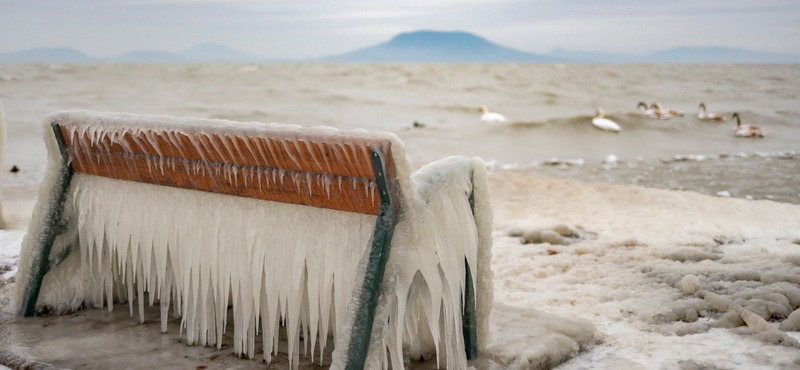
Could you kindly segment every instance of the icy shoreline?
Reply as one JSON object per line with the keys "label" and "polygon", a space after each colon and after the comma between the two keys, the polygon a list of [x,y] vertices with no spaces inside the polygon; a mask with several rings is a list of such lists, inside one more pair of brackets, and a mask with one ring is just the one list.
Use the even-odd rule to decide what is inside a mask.
{"label": "icy shoreline", "polygon": [[[496,299],[511,305],[532,305],[543,311],[570,317],[588,317],[604,336],[604,343],[558,367],[563,369],[614,368],[647,369],[654,368],[683,369],[694,363],[710,368],[737,368],[758,369],[795,368],[800,364],[796,348],[767,344],[741,322],[726,328],[697,328],[705,323],[721,321],[722,312],[707,308],[707,317],[693,322],[686,314],[687,310],[706,307],[702,299],[684,291],[679,283],[687,275],[699,276],[700,287],[737,299],[751,293],[782,287],[797,292],[799,285],[772,278],[768,272],[797,277],[800,270],[794,262],[800,248],[800,207],[781,203],[712,197],[690,192],[532,177],[515,172],[495,172],[491,184],[495,209],[503,209],[496,215],[494,259]],[[509,236],[510,231],[521,228],[548,228],[561,223],[578,225],[598,235],[569,245],[521,244],[520,238]],[[787,335],[797,338],[800,333],[791,330]],[[776,327],[783,319],[768,322]]]}
{"label": "icy shoreline", "polygon": [[[489,345],[492,355],[470,364],[479,369],[538,369],[556,367],[560,369],[610,368],[627,369],[669,369],[710,368],[787,369],[800,367],[796,348],[767,344],[744,326],[711,329],[693,334],[683,333],[690,328],[720,319],[711,308],[695,322],[686,322],[685,311],[703,305],[679,285],[685,275],[696,275],[701,288],[734,294],[774,284],[764,272],[800,276],[800,268],[792,262],[800,249],[800,207],[783,203],[712,197],[690,192],[543,178],[512,171],[492,171],[489,178],[495,212],[493,262],[496,308],[491,318],[492,338]],[[141,325],[123,309],[110,314],[102,310],[79,311],[76,315],[19,320],[6,311],[1,325],[17,351],[42,361],[75,368],[108,368],[125,361],[127,366],[141,367],[184,368],[192,366],[262,368],[260,361],[241,360],[230,355],[230,348],[188,347],[178,341],[177,329],[166,335],[159,334],[155,311],[146,315],[150,321]],[[508,232],[516,228],[549,228],[557,224],[579,225],[597,237],[576,238],[572,244],[523,244]],[[411,368],[433,368],[436,363],[411,361]],[[9,295],[8,286],[0,288],[0,303]],[[751,272],[749,280],[735,278],[741,272]],[[796,330],[787,334],[798,339]],[[7,340],[0,347],[10,348]],[[777,326],[781,320],[767,323]]]}
{"label": "icy shoreline", "polygon": [[771,153],[756,152],[752,153],[689,154],[657,159],[633,158],[618,158],[610,154],[605,161],[589,163],[581,159],[562,159],[554,158],[548,161],[536,162],[526,165],[505,165],[499,167],[548,177],[619,184],[632,184],[649,187],[674,190],[688,190],[708,195],[727,196],[752,200],[760,200],[765,199],[794,204],[800,204],[800,157],[800,151],[784,151]]}

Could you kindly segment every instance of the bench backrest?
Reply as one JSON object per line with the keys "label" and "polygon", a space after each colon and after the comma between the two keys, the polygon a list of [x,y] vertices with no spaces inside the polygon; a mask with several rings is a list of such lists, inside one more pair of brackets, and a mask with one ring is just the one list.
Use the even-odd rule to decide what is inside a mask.
{"label": "bench backrest", "polygon": [[[33,316],[45,274],[52,268],[50,255],[69,252],[69,245],[52,253],[55,238],[66,231],[62,220],[74,218],[80,255],[61,266],[97,274],[83,293],[83,299],[96,299],[102,308],[104,294],[112,306],[111,282],[125,281],[129,305],[134,297],[132,281],[136,281],[142,322],[145,282],[152,302],[156,290],[162,305],[162,330],[166,330],[166,316],[171,294],[187,328],[187,343],[206,344],[206,334],[220,342],[225,320],[214,312],[226,312],[230,295],[236,312],[261,305],[261,313],[244,312],[239,319],[234,314],[235,353],[253,356],[254,335],[242,318],[262,319],[264,337],[277,338],[279,317],[296,333],[300,316],[325,317],[326,310],[336,315],[335,328],[342,328],[336,342],[339,362],[334,368],[361,369],[365,364],[373,342],[373,324],[394,323],[396,332],[415,329],[401,326],[405,304],[392,322],[388,312],[377,311],[396,225],[403,227],[396,245],[413,260],[426,267],[409,266],[432,275],[404,274],[403,279],[427,278],[436,290],[425,314],[432,318],[440,317],[439,303],[449,318],[426,323],[434,337],[451,338],[445,352],[450,368],[462,368],[478,355],[478,332],[488,332],[486,303],[479,317],[476,298],[491,290],[489,267],[491,242],[491,210],[485,185],[485,167],[462,157],[452,157],[412,176],[400,141],[391,134],[371,135],[364,131],[342,132],[331,128],[233,122],[77,111],[52,114],[46,121],[54,131],[46,136],[50,161],[34,221],[25,240],[22,270],[29,276],[19,282],[20,315]],[[196,236],[196,229],[180,227],[194,224],[178,215],[164,222],[134,222],[123,230],[115,226],[130,223],[128,205],[142,205],[155,214],[169,214],[171,210],[159,207],[178,198],[177,204],[200,204],[199,198],[216,198],[194,216],[203,219],[195,225],[220,225],[217,220],[236,220],[215,230],[234,230],[230,233]],[[193,192],[177,192],[172,189],[78,176],[70,192],[74,172],[128,181],[338,210],[346,213],[230,198]],[[299,299],[288,299],[287,291],[299,298],[311,293],[323,298],[317,313],[303,312]],[[326,343],[328,323],[310,321],[312,354],[318,325]],[[317,238],[299,227],[304,222],[327,225]],[[419,180],[437,197],[420,199]],[[396,342],[392,364],[402,364],[400,342]],[[299,352],[296,335],[289,350],[290,359]],[[253,208],[264,211],[236,219],[231,212],[245,214]],[[217,293],[215,302],[204,295],[208,286]],[[326,247],[333,251],[329,260],[317,253]],[[324,277],[325,284],[307,274],[310,270]],[[98,268],[83,267],[84,262],[98,260]],[[374,221],[371,237],[363,226]],[[480,187],[476,197],[474,175],[479,177]],[[297,218],[281,216],[288,208]],[[476,209],[489,217],[475,218]],[[208,305],[197,305],[200,294]],[[439,336],[439,324],[448,335]],[[90,189],[106,191],[96,196]],[[248,233],[237,233],[240,226]]]}
{"label": "bench backrest", "polygon": [[[75,171],[110,178],[197,190],[374,215],[378,214],[382,195],[376,178],[385,174],[387,183],[391,184],[396,175],[390,140],[377,136],[360,135],[333,130],[310,132],[257,124],[230,126],[159,126],[157,121],[143,127],[141,118],[118,117],[99,122],[95,120],[69,120],[69,115],[55,118],[53,125],[63,139],[63,146]],[[374,162],[373,156],[382,160]]]}

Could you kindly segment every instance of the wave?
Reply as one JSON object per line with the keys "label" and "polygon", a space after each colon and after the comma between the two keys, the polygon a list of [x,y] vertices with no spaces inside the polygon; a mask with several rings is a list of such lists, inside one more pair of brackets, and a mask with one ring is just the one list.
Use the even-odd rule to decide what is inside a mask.
{"label": "wave", "polygon": [[[623,130],[644,128],[666,132],[687,130],[696,127],[729,127],[732,131],[735,121],[713,122],[698,120],[695,112],[688,112],[683,116],[678,116],[667,119],[655,119],[644,115],[640,112],[616,112],[606,113],[604,117],[616,122],[622,126]],[[578,114],[578,115],[555,117],[539,120],[516,120],[501,126],[520,127],[538,127],[551,125],[556,126],[582,126],[590,123],[595,114]],[[748,110],[739,110],[740,115],[744,115],[749,123],[768,126],[784,125],[795,126],[795,122],[786,121],[782,118],[800,118],[800,112],[788,111],[776,111],[774,115],[761,114]],[[731,113],[725,112],[724,116],[729,117]],[[464,110],[473,111],[472,107]]]}
{"label": "wave", "polygon": [[509,124],[510,126],[519,127],[533,127],[537,126],[558,125],[569,125],[584,124],[591,121],[591,119],[595,116],[591,115],[576,115],[571,117],[559,118],[552,118],[544,120],[518,121],[514,121]]}

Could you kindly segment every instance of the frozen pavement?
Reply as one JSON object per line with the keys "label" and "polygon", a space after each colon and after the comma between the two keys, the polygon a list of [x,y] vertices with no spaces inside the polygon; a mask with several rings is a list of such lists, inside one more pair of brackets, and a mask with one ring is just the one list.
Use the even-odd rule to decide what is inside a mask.
{"label": "frozen pavement", "polygon": [[12,277],[16,273],[18,265],[20,249],[23,237],[26,232],[19,230],[0,230],[0,284]]}
{"label": "frozen pavement", "polygon": [[[470,364],[479,369],[656,369],[795,369],[800,367],[800,355],[791,340],[769,342],[776,329],[797,340],[800,332],[783,329],[789,308],[796,309],[798,265],[800,230],[800,206],[782,203],[716,197],[687,192],[542,178],[515,172],[499,171],[489,174],[495,216],[493,258],[495,308],[491,317],[492,338],[487,356]],[[76,368],[108,368],[123,363],[130,368],[263,368],[258,356],[255,361],[237,359],[230,348],[185,347],[178,332],[179,320],[170,320],[169,334],[159,334],[157,306],[147,311],[145,325],[129,315],[127,305],[117,305],[111,314],[104,310],[85,310],[69,316],[18,319],[5,315],[0,348],[7,348],[10,340],[16,351],[55,365]],[[717,307],[724,299],[767,318],[763,320],[769,327],[754,329],[725,315],[731,306]],[[525,245],[513,231],[538,229],[541,236],[557,230],[565,234],[544,244],[538,238]],[[410,362],[410,368],[435,368],[435,361]],[[710,301],[700,297],[703,291],[727,298]],[[275,368],[285,368],[289,363],[278,360]],[[0,301],[7,290],[0,287]],[[316,367],[305,362],[300,368]]]}
{"label": "frozen pavement", "polygon": [[[495,213],[495,236],[493,265],[496,301],[515,307],[533,307],[545,312],[573,318],[586,318],[595,324],[604,342],[561,365],[558,369],[782,369],[800,368],[797,339],[800,335],[785,317],[800,305],[800,244],[800,206],[781,203],[712,197],[695,193],[534,177],[514,172],[495,172],[491,178]],[[575,236],[563,243],[523,243],[520,231],[536,229],[542,235],[567,223]],[[764,316],[765,327],[745,322],[731,314],[735,305]],[[712,300],[709,291],[722,299]]]}

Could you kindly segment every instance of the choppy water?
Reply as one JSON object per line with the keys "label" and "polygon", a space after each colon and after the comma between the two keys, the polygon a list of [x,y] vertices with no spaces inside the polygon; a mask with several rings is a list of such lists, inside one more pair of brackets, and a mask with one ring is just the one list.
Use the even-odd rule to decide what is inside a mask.
{"label": "choppy water", "polygon": [[[654,160],[681,154],[776,153],[800,149],[800,65],[582,65],[516,64],[62,64],[0,64],[0,95],[5,105],[9,138],[6,167],[16,164],[23,171],[6,176],[4,187],[39,182],[45,163],[39,123],[48,112],[65,109],[85,109],[299,124],[304,126],[326,125],[344,129],[362,128],[396,132],[406,144],[408,155],[419,165],[453,154],[481,157],[499,164],[527,164],[552,158],[583,158],[589,168],[612,153],[624,160]],[[728,114],[738,110],[745,123],[763,126],[768,133],[765,139],[744,139],[732,137],[733,123],[710,123],[696,120],[697,106],[702,100],[714,112]],[[650,119],[636,113],[635,106],[639,100],[660,102],[666,107],[686,111],[686,116],[662,121]],[[619,134],[598,131],[589,124],[597,106],[605,109],[608,117],[618,122],[624,130]],[[478,108],[482,103],[509,118],[511,125],[491,126],[480,122]],[[772,176],[753,161],[740,161],[752,179],[749,187],[757,187],[761,178]],[[413,121],[425,123],[426,128],[411,128]],[[583,178],[591,180],[588,168]]]}

